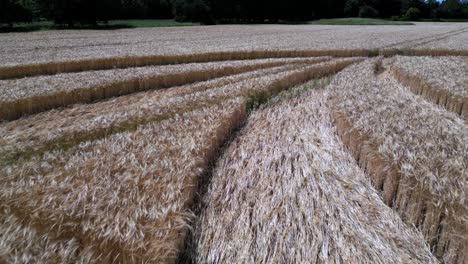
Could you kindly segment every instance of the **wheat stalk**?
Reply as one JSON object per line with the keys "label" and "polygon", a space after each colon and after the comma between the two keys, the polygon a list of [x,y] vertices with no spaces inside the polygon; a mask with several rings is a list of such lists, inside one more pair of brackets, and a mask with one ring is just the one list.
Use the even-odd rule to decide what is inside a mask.
{"label": "wheat stalk", "polygon": [[287,64],[316,63],[325,61],[329,58],[300,59],[275,59],[244,61],[237,61],[209,63],[177,65],[123,69],[64,74],[52,76],[44,76],[12,80],[0,81],[0,119],[12,120],[27,114],[32,114],[77,103],[85,103],[146,90],[163,88],[201,81],[223,76],[235,74],[259,69],[279,66]]}
{"label": "wheat stalk", "polygon": [[462,263],[466,257],[465,244],[467,240],[467,212],[464,204],[466,193],[466,177],[467,151],[466,144],[468,137],[466,126],[462,119],[455,115],[437,107],[412,93],[407,88],[403,87],[386,72],[379,77],[374,75],[375,60],[370,60],[349,68],[337,75],[331,84],[331,104],[338,131],[344,143],[353,153],[362,168],[369,172],[375,187],[383,191],[383,197],[386,203],[396,209],[405,221],[415,225],[421,230],[434,253],[441,261]]}
{"label": "wheat stalk", "polygon": [[304,262],[335,263],[406,263],[437,263],[417,232],[404,224],[398,216],[384,204],[363,173],[345,150],[335,133],[326,104],[327,93],[323,90],[312,90],[297,98],[284,99],[264,109],[254,112],[240,134],[224,153],[214,169],[212,183],[204,200],[200,218],[196,223],[194,260],[200,263],[221,263],[225,262],[244,263],[299,263]]}
{"label": "wheat stalk", "polygon": [[403,57],[397,56],[391,68],[391,72],[396,79],[409,88],[415,93],[422,96],[433,103],[440,105],[448,110],[460,115],[466,120],[468,117],[468,79],[465,77],[468,72],[468,60],[462,57],[440,57],[436,58],[426,57]]}
{"label": "wheat stalk", "polygon": [[35,75],[129,67],[166,64],[204,62],[219,60],[228,60],[307,56],[371,56],[387,50],[405,50],[406,54],[417,53],[440,55],[466,55],[466,28],[463,24],[450,23],[442,25],[418,25],[406,27],[396,26],[376,27],[360,26],[350,27],[344,26],[292,25],[251,26],[220,26],[207,28],[173,29],[158,28],[146,29],[134,29],[130,31],[119,31],[119,35],[102,31],[98,35],[88,31],[78,32],[42,32],[42,35],[34,37],[30,34],[3,34],[0,38],[0,59],[3,63],[0,69],[0,79],[13,78]]}
{"label": "wheat stalk", "polygon": [[[253,72],[192,85],[172,88],[165,90],[152,91],[120,97],[112,100],[88,105],[80,105],[67,109],[48,112],[0,125],[0,141],[2,145],[0,152],[3,157],[2,161],[16,161],[20,158],[27,159],[34,155],[39,155],[44,152],[56,148],[69,148],[82,142],[96,139],[114,133],[134,129],[137,125],[169,118],[174,115],[212,104],[216,104],[223,100],[239,96],[256,99],[261,94],[275,93],[275,90],[288,88],[295,83],[303,82],[309,79],[332,74],[357,59],[342,59],[313,65],[297,65],[285,66]],[[79,119],[79,123],[74,122]]]}
{"label": "wheat stalk", "polygon": [[[174,260],[184,241],[184,235],[191,217],[189,209],[196,190],[198,179],[207,168],[208,162],[216,155],[217,150],[230,134],[243,120],[246,112],[245,100],[233,99],[224,103],[177,116],[172,119],[139,127],[136,131],[116,134],[101,140],[85,143],[67,152],[59,151],[49,153],[40,160],[32,161],[20,166],[12,166],[2,169],[1,209],[24,222],[25,228],[33,227],[42,236],[51,241],[64,241],[68,244],[79,241],[78,255],[86,253],[86,248],[92,248],[95,252],[93,262],[130,262],[167,261]],[[11,244],[3,248],[10,258],[22,257],[20,253],[38,245],[26,245],[25,249],[13,250]],[[21,228],[3,227],[13,233],[5,236],[21,237]],[[49,252],[38,251],[38,257]]]}

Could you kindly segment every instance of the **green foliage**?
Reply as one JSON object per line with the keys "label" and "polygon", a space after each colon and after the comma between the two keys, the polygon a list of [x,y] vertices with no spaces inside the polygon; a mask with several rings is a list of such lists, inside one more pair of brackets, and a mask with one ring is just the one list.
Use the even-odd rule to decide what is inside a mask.
{"label": "green foliage", "polygon": [[174,10],[174,14],[176,21],[182,21],[201,22],[207,24],[212,24],[213,22],[210,13],[210,8],[207,2],[203,0],[175,0],[173,3]]}
{"label": "green foliage", "polygon": [[412,7],[408,9],[405,14],[404,17],[406,20],[413,21],[419,20],[420,16],[421,13],[419,9],[414,7]]}
{"label": "green foliage", "polygon": [[440,16],[440,11],[439,9],[440,5],[438,1],[436,0],[428,0],[426,3],[427,8],[428,12],[426,15],[426,17],[433,19],[438,19]]}
{"label": "green foliage", "polygon": [[440,15],[445,18],[468,18],[468,1],[464,0],[465,1],[455,0],[447,0],[443,2],[442,3],[439,8]]}
{"label": "green foliage", "polygon": [[0,24],[6,24],[11,27],[14,22],[24,22],[31,21],[32,19],[32,15],[31,11],[26,8],[22,5],[20,1],[14,0],[0,0]]}
{"label": "green foliage", "polygon": [[60,26],[95,26],[102,22],[121,19],[149,19],[158,20],[175,18],[176,21],[193,22],[201,22],[205,24],[210,24],[216,22],[225,23],[263,23],[292,22],[297,23],[314,19],[344,17],[367,17],[400,18],[406,20],[414,20],[420,18],[436,20],[451,19],[462,19],[468,17],[468,0],[445,0],[441,3],[437,0],[303,0],[178,0],[0,0],[0,23],[11,25],[16,22],[53,20]]}
{"label": "green foliage", "polygon": [[[347,0],[344,7],[344,13],[349,16],[355,17],[359,16],[360,17],[376,17],[379,13],[377,10],[378,5],[379,6],[380,4],[383,10],[389,9],[387,5],[381,5],[383,4],[381,3],[385,1],[373,0]],[[363,16],[359,15],[362,13]]]}
{"label": "green foliage", "polygon": [[19,0],[18,2],[26,9],[27,9],[31,16],[32,20],[40,20],[42,15],[42,12],[40,2],[39,0]]}
{"label": "green foliage", "polygon": [[344,12],[347,16],[356,17],[358,16],[360,6],[365,5],[365,2],[362,0],[347,0],[344,7]]}
{"label": "green foliage", "polygon": [[377,10],[370,6],[368,6],[366,5],[359,8],[359,17],[364,18],[374,18],[378,16],[379,14]]}
{"label": "green foliage", "polygon": [[161,0],[157,1],[148,1],[147,9],[148,9],[146,18],[168,19],[173,18],[172,8],[172,4],[170,0]]}

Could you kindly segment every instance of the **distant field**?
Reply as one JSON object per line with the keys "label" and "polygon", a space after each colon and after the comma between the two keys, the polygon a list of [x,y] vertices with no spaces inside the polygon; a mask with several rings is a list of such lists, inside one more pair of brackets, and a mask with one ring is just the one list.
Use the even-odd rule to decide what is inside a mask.
{"label": "distant field", "polygon": [[278,57],[339,56],[368,56],[401,54],[406,55],[466,55],[468,48],[466,37],[468,26],[463,23],[420,23],[410,26],[392,26],[380,27],[311,25],[233,25],[202,27],[174,27],[84,31],[64,30],[22,34],[12,33],[0,34],[0,58],[3,62],[0,66],[0,78],[87,70],[110,69],[117,67],[139,66],[222,60],[252,59]]}
{"label": "distant field", "polygon": [[359,263],[466,263],[468,259],[468,210],[466,206],[468,143],[468,25],[461,23],[418,23],[402,26],[390,21],[361,19],[317,20],[310,25],[228,25],[204,27],[167,21],[112,21],[107,25],[114,30],[52,30],[36,32],[0,34],[0,228],[0,263],[274,263],[278,262]]}

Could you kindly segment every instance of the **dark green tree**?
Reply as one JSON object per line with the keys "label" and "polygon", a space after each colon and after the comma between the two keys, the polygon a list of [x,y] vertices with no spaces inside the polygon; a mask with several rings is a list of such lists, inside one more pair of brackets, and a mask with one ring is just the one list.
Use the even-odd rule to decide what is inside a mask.
{"label": "dark green tree", "polygon": [[167,0],[153,0],[148,2],[146,9],[147,7],[146,17],[144,18],[163,19],[169,19],[173,17],[171,1]]}
{"label": "dark green tree", "polygon": [[452,0],[446,0],[441,3],[440,8],[440,13],[442,17],[447,18],[468,18],[468,1]]}
{"label": "dark green tree", "polygon": [[[98,21],[106,21],[110,19],[162,19],[174,18],[179,21],[188,21],[208,23],[221,22],[234,22],[257,23],[289,21],[302,21],[323,18],[350,16],[380,17],[405,16],[410,8],[416,8],[421,12],[418,17],[429,18],[464,18],[468,17],[468,5],[467,0],[446,0],[441,4],[436,0],[287,0],[151,0],[0,0],[0,23],[6,23],[10,24],[16,21],[27,21],[33,18],[37,20],[43,18],[53,20],[58,24],[73,26],[77,24],[96,25]],[[414,14],[414,9],[410,13]]]}
{"label": "dark green tree", "polygon": [[426,15],[428,18],[437,19],[440,17],[440,11],[439,9],[440,5],[438,1],[436,0],[428,0],[426,3],[426,5],[428,12]]}
{"label": "dark green tree", "polygon": [[365,5],[366,6],[361,6],[359,10],[359,17],[366,18],[374,18],[378,17],[379,14],[377,10],[371,6]]}
{"label": "dark green tree", "polygon": [[207,24],[214,23],[211,14],[211,10],[209,2],[204,0],[176,0],[172,3],[174,12],[174,16],[177,21],[182,21],[201,22]]}
{"label": "dark green tree", "polygon": [[20,1],[14,0],[0,0],[0,24],[4,24],[10,27],[16,22],[27,22],[31,21],[32,17],[31,11],[26,8],[22,5]]}
{"label": "dark green tree", "polygon": [[377,2],[376,0],[347,0],[344,7],[344,11],[345,15],[351,17],[355,17],[359,16],[361,8],[365,6],[366,6],[365,11],[369,9],[369,7],[375,8],[373,7],[376,6]]}
{"label": "dark green tree", "polygon": [[401,4],[402,6],[401,0],[377,0],[374,6],[379,12],[379,16],[386,18],[387,18],[400,15],[401,11]]}
{"label": "dark green tree", "polygon": [[408,9],[405,14],[404,17],[406,20],[413,21],[419,20],[421,13],[419,9],[415,7],[412,7]]}

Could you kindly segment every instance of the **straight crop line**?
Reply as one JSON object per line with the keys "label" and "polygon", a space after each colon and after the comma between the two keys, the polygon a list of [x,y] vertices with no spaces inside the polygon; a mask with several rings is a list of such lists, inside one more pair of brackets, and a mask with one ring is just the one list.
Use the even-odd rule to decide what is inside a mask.
{"label": "straight crop line", "polygon": [[[46,217],[50,212],[47,207],[39,208],[27,203],[28,199],[16,200],[13,195],[4,207],[9,208],[10,212],[30,225],[39,229],[41,235],[48,236],[52,239],[62,239],[66,241],[71,237],[76,237],[86,246],[91,246],[98,243],[96,249],[99,253],[103,253],[103,259],[115,259],[122,262],[133,260],[145,259],[151,257],[160,257],[150,253],[157,252],[159,246],[158,241],[144,244],[145,247],[128,247],[128,245],[141,245],[116,239],[112,236],[104,238],[99,236],[101,230],[93,226],[85,231],[79,224],[88,221],[93,224],[98,223],[97,217],[85,214],[79,217],[71,217],[67,215],[57,220],[54,216]],[[336,73],[357,60],[348,60],[335,63],[330,63],[323,66],[308,66],[292,72],[257,89],[249,90],[242,101],[242,108],[231,116],[235,122],[230,122],[229,128],[224,124],[217,127],[218,132],[214,133],[217,137],[209,144],[210,148],[202,151],[207,154],[202,157],[204,164],[201,171],[205,171],[209,162],[205,162],[216,158],[219,148],[228,137],[226,136],[245,121],[248,108],[259,104],[258,100],[262,101],[266,97],[270,97],[289,88],[308,81],[312,78],[321,77]],[[189,178],[189,182],[183,184],[184,188],[184,197],[188,197],[184,201],[183,208],[191,206],[198,182],[199,175],[195,175]],[[188,226],[170,228],[169,232],[177,231],[177,239],[184,241]],[[57,200],[66,199],[65,194],[57,193]],[[150,241],[152,237],[146,235],[142,242]],[[70,183],[66,179],[57,179],[65,184]],[[68,177],[68,173],[74,173],[66,171],[63,176]],[[246,99],[252,102],[248,104],[245,103]],[[111,217],[104,220],[112,221]],[[18,169],[23,165],[17,164]],[[135,215],[128,215],[132,219]],[[174,246],[174,253],[178,252]],[[170,221],[162,218],[161,221]],[[173,257],[171,252],[168,258]],[[41,188],[39,183],[36,188]],[[35,195],[33,190],[30,195]],[[159,228],[158,222],[155,228]],[[129,128],[134,129],[134,125]],[[193,169],[190,171],[199,171]],[[118,139],[117,135],[114,139]],[[42,191],[39,195],[43,195]]]}
{"label": "straight crop line", "polygon": [[136,67],[155,65],[163,65],[189,63],[195,63],[221,61],[238,60],[245,60],[271,58],[315,57],[322,56],[347,57],[364,56],[371,56],[379,53],[375,50],[357,49],[353,50],[303,50],[305,51],[289,50],[239,51],[223,52],[216,52],[180,55],[166,55],[136,56],[120,57],[93,59],[74,61],[55,62],[34,64],[13,66],[0,67],[0,79],[7,79],[20,78],[30,76],[59,74],[60,73],[77,72],[95,70]]}
{"label": "straight crop line", "polygon": [[[391,78],[378,79],[375,70],[380,60],[374,58],[352,68],[333,79],[331,87],[332,95],[330,101],[331,115],[337,127],[337,132],[344,144],[350,151],[361,168],[369,174],[372,183],[376,189],[382,192],[384,202],[398,212],[404,221],[418,228],[430,246],[434,255],[442,261],[449,263],[456,263],[455,259],[463,259],[465,254],[466,237],[457,234],[466,234],[466,208],[463,204],[463,143],[464,138],[462,122],[457,118],[452,120],[452,114],[441,110],[402,88]],[[356,78],[356,72],[363,74]],[[436,176],[428,180],[431,175]]]}
{"label": "straight crop line", "polygon": [[[287,64],[294,64],[306,63],[307,59],[290,62],[269,62],[251,65],[233,66],[225,66],[213,69],[193,70],[186,72],[177,73],[162,75],[146,76],[143,78],[138,77],[121,80],[117,79],[111,82],[95,84],[94,86],[78,89],[59,91],[44,95],[38,95],[26,96],[17,100],[12,101],[0,102],[0,120],[14,120],[26,115],[35,114],[45,111],[78,103],[87,103],[94,102],[110,98],[148,90],[165,88],[203,81],[215,78],[261,69],[271,68]],[[318,59],[310,63],[318,63],[329,60],[329,57],[322,60]]]}
{"label": "straight crop line", "polygon": [[[452,237],[453,229],[466,229],[454,213],[457,211],[462,212],[464,209],[459,206],[453,206],[450,211],[443,208],[446,204],[437,204],[431,201],[439,201],[439,198],[430,193],[414,178],[402,177],[401,173],[402,167],[390,161],[379,150],[381,143],[376,140],[376,138],[355,127],[343,112],[332,110],[332,117],[336,125],[338,134],[342,141],[348,148],[361,169],[367,173],[370,177],[372,184],[377,190],[382,192],[383,200],[385,204],[397,211],[405,222],[413,225],[421,231],[436,258],[443,259],[447,255],[452,254],[456,256],[463,253],[459,243],[458,238]],[[448,245],[453,248],[451,250],[447,249]]]}
{"label": "straight crop line", "polygon": [[[67,150],[84,142],[98,140],[114,134],[136,130],[140,126],[155,122],[159,122],[173,117],[176,115],[192,111],[200,108],[219,104],[224,101],[240,95],[235,94],[227,94],[211,98],[211,97],[189,103],[176,111],[167,111],[157,115],[146,118],[139,118],[119,123],[110,127],[100,128],[84,133],[74,134],[61,137],[57,140],[41,146],[42,147],[29,147],[25,149],[1,153],[0,164],[7,165],[20,162],[24,162],[34,157],[42,156],[46,152],[57,150]],[[309,69],[305,67],[298,71],[271,83],[267,89],[262,89],[242,95],[246,98],[247,104],[247,111],[251,111],[255,108],[264,103],[274,95],[293,86],[303,83],[311,79],[326,77],[335,74],[351,64],[361,60],[357,59],[354,61],[346,61]]]}
{"label": "straight crop line", "polygon": [[[161,216],[155,216],[143,211],[140,215],[128,214],[125,219],[115,219],[111,217],[102,217],[84,212],[73,216],[50,210],[48,206],[40,207],[49,201],[40,200],[44,193],[36,193],[34,188],[41,189],[41,184],[32,184],[24,194],[39,198],[35,202],[39,207],[27,203],[27,200],[15,199],[16,195],[22,195],[20,190],[3,203],[1,208],[7,210],[27,225],[31,226],[38,231],[40,236],[53,241],[68,241],[78,237],[83,248],[93,247],[93,251],[100,255],[95,258],[100,262],[115,263],[152,262],[148,259],[161,259],[153,262],[165,262],[169,260],[175,252],[167,252],[167,249],[176,249],[177,240],[183,241],[184,225],[171,226],[171,221],[175,219],[181,221],[189,215],[183,216],[185,204],[193,199],[194,191],[199,173],[205,170],[206,162],[214,157],[217,150],[231,133],[245,118],[245,100],[233,100],[227,105],[205,108],[167,122],[160,124],[143,127],[128,137],[117,136],[109,139],[111,143],[104,141],[96,144],[100,146],[111,145],[123,140],[128,147],[135,138],[146,137],[153,137],[154,142],[163,142],[165,137],[171,138],[174,134],[169,132],[163,135],[156,133],[145,134],[159,129],[168,130],[179,128],[193,129],[200,127],[198,122],[203,123],[212,122],[208,130],[195,132],[193,138],[201,140],[191,153],[198,161],[190,164],[188,176],[182,177],[179,182],[183,196],[179,198],[169,197],[166,201],[179,203],[181,209],[167,212]],[[124,229],[127,219],[133,223],[151,223],[151,231],[138,225],[132,227],[146,235],[142,238],[130,233],[126,233],[124,238],[117,232]],[[56,179],[66,186],[72,186],[80,177],[73,172],[57,169],[65,177]],[[131,202],[133,212],[138,211],[143,204],[145,209],[158,211],[152,207],[155,199],[151,202],[146,201],[144,194],[140,194],[141,203]],[[115,226],[119,230],[112,234],[104,232],[97,226],[106,220]],[[68,195],[60,193],[60,187],[48,185],[51,192],[56,191],[53,201],[67,201]],[[128,151],[135,155],[139,155],[139,151],[148,151],[151,147],[151,140]],[[155,188],[159,188],[158,181],[151,176],[141,176]],[[158,156],[150,155],[140,155],[139,159],[151,159],[156,163]],[[104,183],[99,178],[88,174],[90,180],[96,179],[97,185]],[[182,150],[189,150],[193,146],[183,146],[175,149]],[[76,168],[86,169],[85,162],[81,162]],[[116,202],[126,203],[125,198],[119,197]],[[185,129],[176,135],[182,140]],[[61,166],[59,160],[52,159],[56,166]],[[112,160],[114,166],[119,166],[119,161]],[[64,209],[73,214],[73,207]],[[74,153],[63,153],[72,155],[79,154],[80,150]],[[164,172],[166,177],[170,176],[172,172]],[[109,197],[104,194],[99,198],[104,199]],[[153,168],[153,175],[160,172]],[[160,237],[153,233],[162,232]],[[120,152],[122,157],[129,154]],[[125,187],[127,183],[118,183]],[[92,228],[80,228],[85,225]],[[169,158],[177,159],[177,155]],[[112,191],[106,195],[114,195]],[[108,212],[114,212],[111,207]],[[55,252],[46,252],[53,254],[59,254]],[[76,203],[72,206],[81,206]],[[102,170],[106,168],[97,166]],[[99,156],[91,156],[99,159]],[[59,219],[53,217],[59,215]],[[171,149],[170,145],[166,148]],[[22,184],[17,182],[18,186]]]}
{"label": "straight crop line", "polygon": [[407,87],[414,93],[423,97],[428,101],[443,107],[449,111],[453,112],[461,116],[466,122],[468,119],[468,98],[455,95],[444,89],[433,87],[432,85],[416,75],[411,74],[405,71],[397,66],[392,66],[390,72],[394,78]]}
{"label": "straight crop line", "polygon": [[[113,126],[94,130],[87,133],[63,137],[49,144],[36,148],[32,147],[18,151],[3,153],[0,158],[0,164],[5,165],[9,165],[13,163],[24,162],[34,157],[41,156],[45,153],[50,151],[61,150],[65,151],[84,142],[90,141],[94,141],[102,139],[117,133],[130,132],[135,131],[140,126],[165,120],[170,119],[177,115],[190,112],[194,110],[219,104],[221,102],[225,100],[216,99],[214,100],[207,100],[203,102],[199,102],[196,104],[189,105],[185,108],[175,111],[171,111],[158,115],[153,116],[148,118],[131,120],[117,124]],[[229,97],[224,98],[225,99],[229,99]]]}
{"label": "straight crop line", "polygon": [[431,42],[444,39],[448,37],[460,34],[466,31],[468,31],[468,28],[460,28],[462,29],[458,29],[446,32],[446,33],[438,35],[433,35],[416,39],[414,40],[408,41],[404,41],[382,47],[382,49],[385,49],[395,47],[403,44],[407,44],[409,45],[411,43],[413,47],[420,45],[426,44]]}
{"label": "straight crop line", "polygon": [[52,75],[62,73],[80,72],[86,71],[138,67],[156,65],[167,65],[189,63],[214,62],[218,61],[241,60],[246,60],[272,58],[316,57],[322,56],[345,57],[354,57],[358,56],[369,57],[374,57],[380,55],[391,56],[395,55],[418,56],[468,56],[468,50],[422,49],[404,49],[383,47],[378,49],[360,49],[338,50],[305,50],[301,51],[295,50],[259,51],[242,51],[222,52],[204,53],[181,55],[164,55],[138,56],[118,57],[57,62],[43,63],[0,67],[0,80],[5,79],[11,79],[43,75]]}

